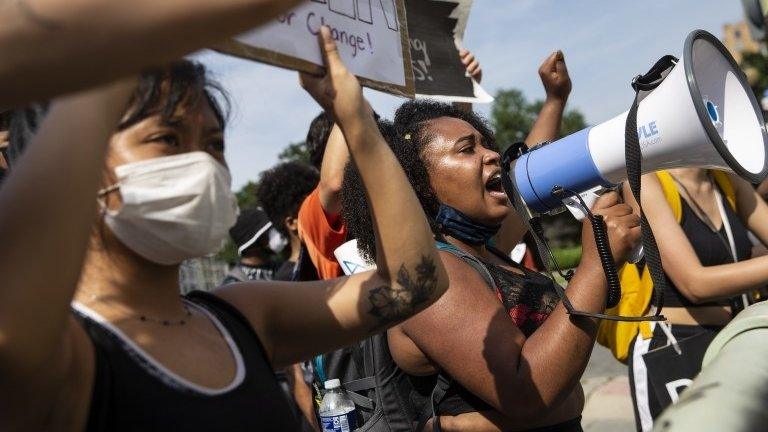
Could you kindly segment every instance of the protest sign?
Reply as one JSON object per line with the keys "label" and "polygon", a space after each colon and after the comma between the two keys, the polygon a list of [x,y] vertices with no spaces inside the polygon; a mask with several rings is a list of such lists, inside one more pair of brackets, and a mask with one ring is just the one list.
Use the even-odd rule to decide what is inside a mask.
{"label": "protest sign", "polygon": [[424,97],[449,102],[490,102],[494,99],[476,82],[467,76],[460,58],[459,53],[471,6],[473,0],[406,0],[406,7],[411,55],[417,97]]}
{"label": "protest sign", "polygon": [[337,43],[340,55],[350,71],[359,77],[362,84],[372,88],[413,98],[414,89],[404,4],[402,0],[312,0],[279,17],[275,20],[252,31],[212,47],[226,53],[292,69],[313,73],[321,73],[322,60],[317,38],[321,25],[328,25]]}

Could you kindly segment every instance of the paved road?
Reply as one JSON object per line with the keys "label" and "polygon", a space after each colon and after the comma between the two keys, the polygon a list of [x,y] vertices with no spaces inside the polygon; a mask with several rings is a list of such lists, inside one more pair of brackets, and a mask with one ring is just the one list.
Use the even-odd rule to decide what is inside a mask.
{"label": "paved road", "polygon": [[596,345],[582,380],[587,400],[583,416],[582,424],[585,432],[630,432],[635,431],[635,425],[626,366],[615,360],[609,351],[601,346]]}

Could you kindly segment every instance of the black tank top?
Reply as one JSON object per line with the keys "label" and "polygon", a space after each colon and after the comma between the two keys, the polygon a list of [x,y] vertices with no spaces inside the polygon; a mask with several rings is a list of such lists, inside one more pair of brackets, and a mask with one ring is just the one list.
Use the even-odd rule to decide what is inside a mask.
{"label": "black tank top", "polygon": [[[712,266],[733,263],[733,258],[727,245],[727,237],[724,224],[720,229],[720,233],[714,233],[696,214],[691,208],[685,199],[681,198],[682,210],[682,216],[680,225],[703,266]],[[740,261],[751,258],[752,245],[748,235],[748,230],[739,217],[725,201],[723,205],[731,227],[737,256]],[[712,306],[727,306],[731,303],[727,300],[695,304],[686,298],[677,288],[669,277],[667,277],[667,287],[664,298],[664,307],[686,307],[690,308]]]}
{"label": "black tank top", "polygon": [[192,292],[186,298],[209,315],[226,339],[236,358],[237,372],[235,380],[226,388],[219,390],[202,388],[179,377],[155,362],[115,327],[104,321],[98,315],[79,305],[73,307],[75,315],[91,339],[95,349],[95,377],[86,432],[157,431],[291,431],[300,430],[297,422],[279,388],[264,349],[257,335],[244,317],[233,307],[221,299],[205,292]]}

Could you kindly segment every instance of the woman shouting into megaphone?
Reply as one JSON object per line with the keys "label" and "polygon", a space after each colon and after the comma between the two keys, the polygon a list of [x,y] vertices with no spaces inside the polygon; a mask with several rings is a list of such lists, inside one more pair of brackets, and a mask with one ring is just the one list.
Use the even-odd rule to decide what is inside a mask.
{"label": "woman shouting into megaphone", "polygon": [[[579,379],[589,359],[598,325],[595,319],[570,316],[559,302],[551,279],[518,266],[494,247],[491,240],[512,210],[501,185],[499,159],[493,133],[476,114],[432,101],[406,102],[396,113],[390,144],[409,178],[436,235],[450,283],[445,296],[423,312],[388,332],[389,348],[395,363],[408,379],[399,389],[417,427],[440,424],[441,430],[483,431],[492,430],[523,430],[547,427],[546,431],[581,431],[580,419],[584,398]],[[567,293],[576,308],[592,312],[603,312],[606,300],[606,283],[593,241],[591,228],[586,221],[582,234],[584,253]],[[620,203],[617,193],[606,194],[598,200],[593,211],[605,217],[615,262],[622,264],[639,239],[639,218],[628,205]],[[365,194],[353,165],[348,166],[344,181],[342,215],[363,256],[378,259],[373,227],[365,206]]]}

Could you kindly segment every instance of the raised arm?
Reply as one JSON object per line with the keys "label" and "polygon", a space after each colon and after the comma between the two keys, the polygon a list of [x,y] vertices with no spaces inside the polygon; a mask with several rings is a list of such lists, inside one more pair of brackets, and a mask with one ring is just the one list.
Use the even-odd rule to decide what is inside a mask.
{"label": "raised arm", "polygon": [[321,78],[302,75],[302,84],[325,109],[333,114],[345,137],[353,161],[357,164],[367,193],[377,240],[377,270],[334,280],[301,284],[233,285],[218,293],[245,313],[262,339],[276,366],[280,366],[346,345],[399,323],[428,306],[441,295],[447,286],[447,277],[434,245],[434,241],[426,218],[404,172],[379,131],[371,109],[363,97],[361,88],[357,80],[342,63],[328,29],[324,27],[320,37],[328,73]]}
{"label": "raised arm", "polygon": [[[596,336],[597,320],[579,317],[571,319],[562,304],[557,305],[547,320],[527,339],[505,312],[496,296],[474,270],[453,256],[443,255],[451,283],[445,295],[434,305],[402,325],[403,330],[430,359],[470,391],[521,427],[547,415],[572,392],[586,366]],[[598,312],[604,309],[606,297],[606,282],[596,254],[590,225],[586,221],[583,230],[584,257],[567,289],[567,294],[572,304],[579,310]],[[617,194],[607,194],[600,198],[593,211],[604,215],[616,260],[620,263],[639,238],[639,221],[627,205],[619,204]]]}
{"label": "raised arm", "polygon": [[[644,211],[656,238],[664,240],[658,242],[659,250],[665,272],[683,295],[692,302],[699,303],[731,297],[765,285],[768,281],[768,255],[736,263],[713,266],[703,266],[675,217],[665,198],[661,185],[655,174],[647,174],[642,177],[642,202]],[[744,203],[739,201],[739,212],[741,217],[746,219],[750,227],[754,224],[761,239],[766,238],[766,211],[764,202],[750,202],[743,186],[737,186],[738,193],[737,200],[745,199]],[[638,207],[626,185],[623,197],[634,207]]]}
{"label": "raised arm", "polygon": [[[556,51],[543,62],[539,69],[539,75],[546,93],[546,99],[533,126],[525,141],[528,147],[547,141],[553,141],[559,137],[563,114],[572,86],[562,51]],[[516,212],[510,212],[509,216],[505,219],[499,232],[494,239],[498,249],[508,254],[522,239],[527,229]]]}
{"label": "raised arm", "polygon": [[136,72],[142,68],[182,56],[192,51],[257,26],[298,4],[301,0],[107,0],[7,0],[0,3],[3,22],[0,33],[0,108],[26,104],[31,101],[44,100]]}
{"label": "raised arm", "polygon": [[546,99],[533,126],[525,141],[526,145],[530,147],[545,141],[552,141],[558,138],[563,114],[572,86],[570,78],[562,51],[558,50],[550,55],[541,65],[538,72],[546,93]]}
{"label": "raised arm", "polygon": [[44,392],[34,396],[36,401],[60,396],[53,387],[50,374],[63,374],[61,367],[66,358],[72,358],[71,340],[68,336],[71,300],[77,285],[93,222],[97,213],[96,202],[97,188],[102,178],[106,147],[119,119],[123,113],[134,84],[129,82],[115,84],[55,101],[45,121],[25,153],[18,161],[0,191],[0,312],[0,418],[13,419],[10,413],[26,397],[32,397],[19,390],[35,388],[33,383],[46,383]]}
{"label": "raised arm", "polygon": [[318,184],[320,202],[326,213],[333,214],[338,214],[341,210],[341,190],[344,174],[344,169],[349,159],[349,151],[342,132],[338,124],[335,123],[329,135],[322,162],[319,186]]}

